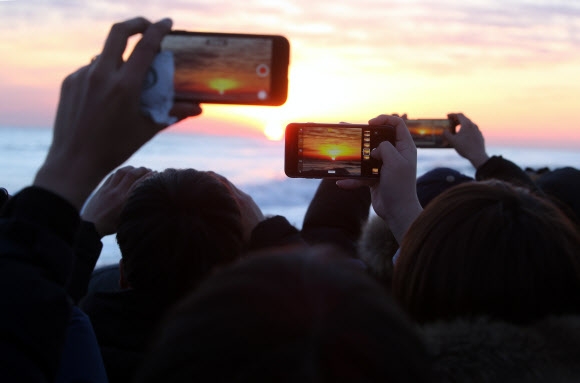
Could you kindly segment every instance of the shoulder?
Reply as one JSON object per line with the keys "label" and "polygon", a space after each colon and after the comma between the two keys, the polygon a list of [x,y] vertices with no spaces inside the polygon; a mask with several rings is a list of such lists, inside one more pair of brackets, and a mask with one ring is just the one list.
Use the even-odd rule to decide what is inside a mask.
{"label": "shoulder", "polygon": [[571,379],[580,380],[580,324],[580,316],[547,318],[532,325],[524,326],[482,318],[473,321],[461,320],[428,324],[421,327],[434,360],[436,373],[445,381],[480,381],[484,382],[503,381],[567,381]]}

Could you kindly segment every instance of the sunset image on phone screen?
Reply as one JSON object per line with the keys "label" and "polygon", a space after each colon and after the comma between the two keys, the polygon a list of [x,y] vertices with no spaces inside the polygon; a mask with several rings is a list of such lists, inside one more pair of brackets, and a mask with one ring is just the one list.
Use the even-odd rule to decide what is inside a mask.
{"label": "sunset image on phone screen", "polygon": [[218,102],[222,100],[237,100],[241,102],[263,101],[269,99],[271,82],[270,74],[272,57],[273,40],[266,38],[252,38],[217,36],[169,35],[163,41],[161,50],[171,50],[174,54],[175,71],[174,82],[176,98],[195,99]]}
{"label": "sunset image on phone screen", "polygon": [[361,156],[362,138],[360,129],[341,128],[311,127],[309,128],[304,128],[301,133],[301,138],[302,169],[303,174],[315,173],[344,175],[361,175]]}

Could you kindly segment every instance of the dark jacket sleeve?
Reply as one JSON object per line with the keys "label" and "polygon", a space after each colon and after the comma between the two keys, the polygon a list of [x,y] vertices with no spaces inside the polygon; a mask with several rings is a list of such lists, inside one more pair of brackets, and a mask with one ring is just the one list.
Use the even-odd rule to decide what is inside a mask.
{"label": "dark jacket sleeve", "polygon": [[330,179],[323,179],[319,185],[305,215],[301,232],[305,241],[311,245],[320,244],[332,244],[337,245],[344,250],[352,257],[356,257],[357,247],[357,242],[360,237],[363,223],[367,221],[370,212],[371,198],[369,187],[363,187],[353,190],[346,190],[338,188],[335,181]]}
{"label": "dark jacket sleeve", "polygon": [[7,204],[0,219],[0,304],[2,311],[0,318],[0,381],[36,382],[53,381],[57,372],[72,306],[65,287],[71,272],[73,260],[72,245],[79,222],[79,215],[76,209],[65,200],[54,194],[40,188],[30,187],[15,195]]}
{"label": "dark jacket sleeve", "polygon": [[491,179],[496,179],[509,182],[515,185],[527,188],[535,192],[541,192],[540,190],[534,182],[525,171],[514,163],[500,156],[492,156],[491,158],[479,167],[476,171],[475,177],[477,181],[481,181]]}
{"label": "dark jacket sleeve", "polygon": [[100,255],[103,246],[99,235],[93,223],[85,221],[81,221],[79,228],[76,234],[74,246],[74,258],[72,275],[67,285],[67,291],[75,303],[78,303],[87,293],[90,279]]}

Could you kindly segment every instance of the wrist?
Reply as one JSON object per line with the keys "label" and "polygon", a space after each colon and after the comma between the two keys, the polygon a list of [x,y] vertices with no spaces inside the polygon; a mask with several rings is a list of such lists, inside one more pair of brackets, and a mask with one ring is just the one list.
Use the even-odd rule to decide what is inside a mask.
{"label": "wrist", "polygon": [[65,163],[61,164],[57,162],[47,160],[37,172],[32,185],[51,191],[65,199],[70,203],[79,211],[91,193],[104,176],[99,176],[83,169],[91,169],[88,167],[83,167],[80,162]]}
{"label": "wrist", "polygon": [[397,208],[390,211],[383,218],[399,244],[401,243],[403,238],[411,225],[414,221],[421,213],[423,210],[418,199],[416,198],[404,203],[398,204]]}
{"label": "wrist", "polygon": [[483,152],[469,158],[469,160],[474,168],[476,169],[480,167],[482,165],[490,159],[488,158],[490,158],[486,152]]}

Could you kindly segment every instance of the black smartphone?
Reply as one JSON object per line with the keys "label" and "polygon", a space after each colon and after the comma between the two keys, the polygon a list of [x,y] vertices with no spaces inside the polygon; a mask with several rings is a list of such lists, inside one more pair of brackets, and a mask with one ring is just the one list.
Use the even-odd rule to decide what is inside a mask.
{"label": "black smartphone", "polygon": [[279,106],[287,100],[290,45],[285,37],[277,35],[265,35],[172,31],[162,41],[160,50],[173,52],[175,68],[174,81],[175,99],[206,103]]}
{"label": "black smartphone", "polygon": [[389,141],[394,144],[396,137],[395,127],[354,124],[297,123],[296,123],[292,123],[286,126],[285,135],[285,172],[288,177],[297,178],[375,178],[380,176],[381,161],[375,159],[370,156],[371,151],[384,141]]}
{"label": "black smartphone", "polygon": [[417,148],[451,148],[450,143],[445,138],[443,134],[445,130],[455,134],[458,123],[451,118],[443,119],[432,119],[423,118],[419,119],[407,119],[405,122],[410,132],[414,142]]}

